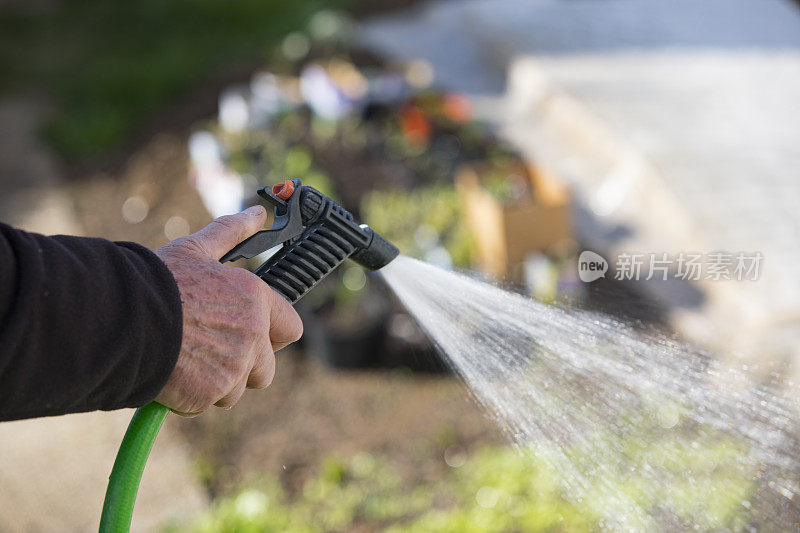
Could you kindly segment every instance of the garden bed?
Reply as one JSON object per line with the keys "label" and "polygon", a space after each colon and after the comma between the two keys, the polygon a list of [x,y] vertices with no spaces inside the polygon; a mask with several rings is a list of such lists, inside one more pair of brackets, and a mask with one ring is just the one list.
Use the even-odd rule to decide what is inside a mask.
{"label": "garden bed", "polygon": [[[284,57],[267,70],[255,74],[248,85],[232,86],[221,94],[218,117],[190,138],[193,179],[210,212],[216,216],[242,208],[257,200],[252,193],[257,188],[295,177],[329,195],[400,248],[402,253],[448,268],[473,270],[481,267],[490,275],[514,273],[510,280],[523,286],[523,271],[536,273],[527,281],[534,295],[554,298],[561,286],[560,276],[572,274],[565,266],[575,250],[570,239],[568,193],[546,195],[557,186],[531,173],[535,218],[517,217],[503,240],[508,241],[503,273],[487,268],[486,253],[479,257],[474,223],[468,226],[463,201],[456,192],[454,179],[459,169],[470,168],[487,175],[491,194],[513,185],[514,168],[532,168],[485,125],[473,120],[470,100],[464,96],[431,88],[432,73],[425,63],[391,64],[347,45],[346,36],[330,37],[320,42],[299,35],[284,48]],[[301,306],[313,331],[308,335],[314,352],[333,366],[403,365],[418,369],[443,369],[433,349],[410,318],[381,285],[380,278],[367,277],[355,267],[345,267],[304,298]],[[509,239],[508,235],[540,234],[558,226],[554,239]],[[498,198],[498,209],[519,212],[515,198]],[[539,270],[522,267],[532,256]]]}

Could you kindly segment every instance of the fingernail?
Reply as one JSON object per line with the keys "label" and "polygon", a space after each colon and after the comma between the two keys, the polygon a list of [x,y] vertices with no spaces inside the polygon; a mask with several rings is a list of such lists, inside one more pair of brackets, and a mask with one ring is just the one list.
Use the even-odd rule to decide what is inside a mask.
{"label": "fingernail", "polygon": [[260,205],[255,205],[245,210],[244,213],[245,213],[251,216],[259,216],[263,214],[264,212],[264,207]]}

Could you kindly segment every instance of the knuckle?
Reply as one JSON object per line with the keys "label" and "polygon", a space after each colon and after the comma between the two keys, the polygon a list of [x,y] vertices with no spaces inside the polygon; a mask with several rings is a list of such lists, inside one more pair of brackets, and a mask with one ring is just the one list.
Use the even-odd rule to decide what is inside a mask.
{"label": "knuckle", "polygon": [[243,286],[255,300],[263,300],[263,295],[265,283],[257,276],[246,270],[242,269],[243,273]]}
{"label": "knuckle", "polygon": [[257,277],[246,271],[247,277],[242,279],[243,283],[240,286],[242,290],[239,300],[242,311],[242,315],[241,320],[247,330],[253,333],[262,334],[268,329],[269,321],[269,305],[264,297],[265,283]]}
{"label": "knuckle", "polygon": [[278,310],[281,315],[277,320],[276,329],[273,333],[277,340],[288,343],[294,342],[301,338],[304,330],[304,327],[301,319],[294,309],[289,307]]}
{"label": "knuckle", "polygon": [[225,267],[230,280],[236,287],[236,298],[245,302],[249,305],[259,299],[264,283],[260,278],[244,268],[232,267]]}
{"label": "knuckle", "polygon": [[244,335],[244,342],[250,350],[256,348],[258,343],[262,341],[266,335],[266,330],[264,318],[255,313],[244,314],[239,325]]}
{"label": "knuckle", "polygon": [[290,335],[293,341],[297,341],[302,337],[304,330],[304,326],[302,321],[300,317],[294,312],[292,318],[290,322]]}
{"label": "knuckle", "polygon": [[216,405],[220,402],[224,400],[227,395],[227,393],[222,393],[209,398],[208,401],[205,405],[205,409],[207,409],[214,405]]}
{"label": "knuckle", "polygon": [[238,235],[242,234],[245,230],[244,224],[242,222],[241,218],[234,215],[224,215],[211,222],[225,231],[234,233]]}
{"label": "knuckle", "polygon": [[252,373],[248,381],[248,387],[256,389],[264,389],[271,385],[274,379],[275,373],[275,365],[274,358],[270,357],[270,359],[264,363],[258,372]]}
{"label": "knuckle", "polygon": [[272,377],[264,376],[258,376],[251,379],[248,384],[250,388],[255,389],[264,389],[268,387],[272,382]]}
{"label": "knuckle", "polygon": [[214,405],[219,407],[228,409],[234,406],[239,400],[243,394],[245,388],[245,384],[240,381],[237,386],[233,388],[224,396],[217,401]]}
{"label": "knuckle", "polygon": [[[197,399],[194,403],[195,408],[201,408],[206,409],[228,395],[235,386],[238,380],[238,369],[226,358],[214,374],[209,376],[197,392]],[[239,358],[229,358],[234,360]]]}
{"label": "knuckle", "polygon": [[233,389],[238,381],[249,372],[249,358],[246,354],[247,350],[242,350],[242,353],[229,359],[228,367],[223,380],[223,385],[220,390],[221,394],[215,399],[215,401],[229,392]]}
{"label": "knuckle", "polygon": [[202,397],[202,405],[205,410],[227,394],[227,387],[221,386],[221,384],[214,384],[206,390]]}
{"label": "knuckle", "polygon": [[174,240],[171,244],[185,249],[191,252],[207,255],[207,251],[201,239],[194,235],[188,235]]}
{"label": "knuckle", "polygon": [[217,224],[230,229],[238,227],[238,218],[233,215],[223,215],[213,220],[212,223]]}
{"label": "knuckle", "polygon": [[214,403],[217,407],[224,408],[229,408],[235,405],[238,400],[238,398],[227,396]]}
{"label": "knuckle", "polygon": [[304,329],[302,320],[295,309],[282,297],[277,293],[270,289],[272,301],[270,312],[270,317],[271,321],[270,325],[273,329],[272,333],[277,335],[282,341],[293,342],[297,340],[302,336]]}
{"label": "knuckle", "polygon": [[202,387],[193,394],[191,400],[184,406],[180,410],[183,416],[194,417],[206,411],[219,397],[214,398],[215,395],[213,387]]}
{"label": "knuckle", "polygon": [[248,375],[252,368],[252,356],[249,354],[238,358],[237,367],[236,378],[235,383],[237,383]]}
{"label": "knuckle", "polygon": [[301,338],[303,333],[303,329],[302,324],[295,324],[293,321],[291,324],[283,328],[277,336],[276,340],[288,344],[293,343],[297,341]]}

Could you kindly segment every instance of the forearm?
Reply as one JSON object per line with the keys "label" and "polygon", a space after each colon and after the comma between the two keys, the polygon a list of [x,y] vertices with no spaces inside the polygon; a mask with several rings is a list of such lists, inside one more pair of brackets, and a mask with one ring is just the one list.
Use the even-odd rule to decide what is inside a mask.
{"label": "forearm", "polygon": [[75,412],[138,406],[154,399],[169,378],[180,351],[182,322],[180,294],[170,272],[155,254],[134,243],[113,243],[105,240],[62,236],[48,237],[23,232],[0,224],[0,420],[63,414]]}

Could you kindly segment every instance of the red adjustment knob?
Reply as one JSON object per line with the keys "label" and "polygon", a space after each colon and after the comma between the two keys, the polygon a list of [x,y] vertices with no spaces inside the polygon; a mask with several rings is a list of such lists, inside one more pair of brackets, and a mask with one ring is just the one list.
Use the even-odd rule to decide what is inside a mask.
{"label": "red adjustment knob", "polygon": [[273,185],[272,189],[272,193],[276,196],[282,200],[287,201],[292,195],[295,189],[294,184],[291,180],[286,180],[285,182]]}

